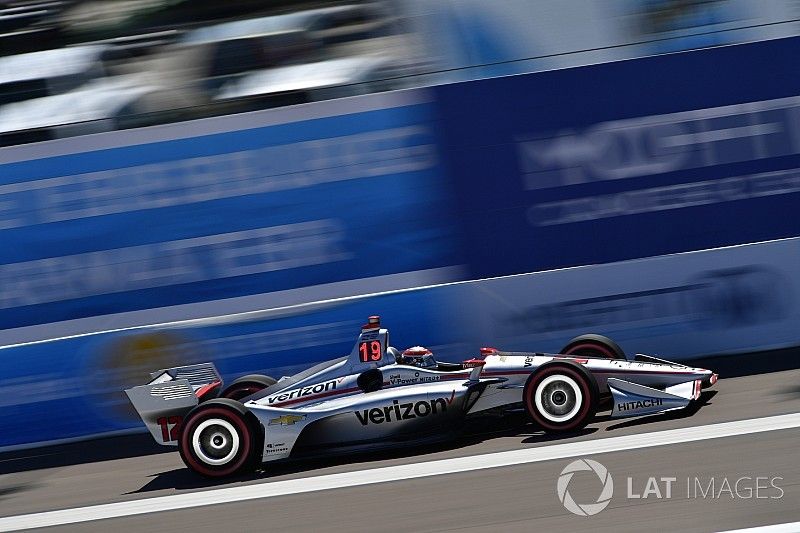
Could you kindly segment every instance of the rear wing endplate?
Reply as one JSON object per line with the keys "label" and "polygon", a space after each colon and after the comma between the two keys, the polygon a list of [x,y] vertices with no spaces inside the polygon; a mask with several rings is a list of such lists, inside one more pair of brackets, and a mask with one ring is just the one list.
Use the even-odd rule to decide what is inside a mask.
{"label": "rear wing endplate", "polygon": [[200,402],[196,393],[208,385],[216,383],[222,384],[222,379],[212,362],[159,370],[151,374],[152,379],[148,384],[134,387],[124,391],[156,442],[163,445],[177,445],[180,427],[184,416]]}

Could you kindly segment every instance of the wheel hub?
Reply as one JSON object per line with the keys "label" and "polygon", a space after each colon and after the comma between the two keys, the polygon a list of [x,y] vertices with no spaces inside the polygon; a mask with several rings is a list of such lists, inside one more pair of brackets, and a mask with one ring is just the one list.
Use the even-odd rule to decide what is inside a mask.
{"label": "wheel hub", "polygon": [[192,433],[192,446],[197,457],[206,464],[218,466],[226,464],[235,458],[239,450],[240,444],[239,436],[235,429],[228,421],[221,419],[209,419],[198,425]]}
{"label": "wheel hub", "polygon": [[212,435],[209,440],[211,447],[217,450],[223,449],[228,441],[227,437],[221,433],[217,432]]}
{"label": "wheel hub", "polygon": [[537,411],[550,422],[563,423],[570,421],[579,413],[585,401],[580,387],[573,377],[564,374],[553,374],[543,379],[537,386],[534,397]]}
{"label": "wheel hub", "polygon": [[554,405],[558,406],[562,406],[567,400],[567,396],[565,392],[561,390],[556,390],[551,396],[551,401]]}
{"label": "wheel hub", "polygon": [[551,415],[562,416],[569,412],[574,407],[576,399],[574,392],[566,383],[559,381],[554,381],[545,386],[542,396],[544,409]]}

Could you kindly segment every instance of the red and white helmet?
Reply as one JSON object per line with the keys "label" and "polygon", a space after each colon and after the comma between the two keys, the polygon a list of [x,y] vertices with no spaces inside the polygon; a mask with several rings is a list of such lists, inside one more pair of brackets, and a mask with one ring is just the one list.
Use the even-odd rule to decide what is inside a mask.
{"label": "red and white helmet", "polygon": [[423,368],[433,368],[437,366],[437,364],[431,351],[423,346],[416,346],[409,348],[402,352],[402,362],[405,364],[411,365]]}

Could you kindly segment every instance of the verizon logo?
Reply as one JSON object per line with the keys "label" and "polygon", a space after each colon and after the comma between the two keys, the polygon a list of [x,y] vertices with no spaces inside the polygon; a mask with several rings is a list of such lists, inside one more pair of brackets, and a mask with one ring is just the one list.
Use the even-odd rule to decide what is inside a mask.
{"label": "verizon logo", "polygon": [[449,405],[453,402],[455,395],[455,391],[453,391],[450,398],[438,398],[431,400],[422,400],[415,402],[400,403],[398,400],[393,400],[391,405],[356,411],[355,414],[360,423],[365,426],[369,424],[380,424],[426,417],[446,412]]}

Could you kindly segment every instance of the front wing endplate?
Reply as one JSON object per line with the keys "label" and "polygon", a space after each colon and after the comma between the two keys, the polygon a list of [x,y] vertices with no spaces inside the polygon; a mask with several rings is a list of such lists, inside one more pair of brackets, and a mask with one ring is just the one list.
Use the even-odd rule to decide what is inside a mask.
{"label": "front wing endplate", "polygon": [[637,416],[660,413],[686,407],[694,399],[698,398],[699,384],[693,381],[670,387],[668,392],[615,378],[608,378],[608,386],[613,398],[612,418],[617,418]]}

